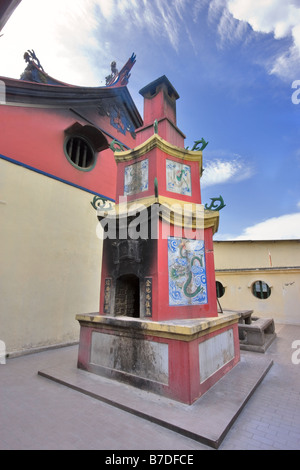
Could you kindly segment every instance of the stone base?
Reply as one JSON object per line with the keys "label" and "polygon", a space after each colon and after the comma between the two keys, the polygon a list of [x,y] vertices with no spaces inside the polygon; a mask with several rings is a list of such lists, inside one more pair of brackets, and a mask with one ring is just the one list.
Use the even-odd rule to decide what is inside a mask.
{"label": "stone base", "polygon": [[238,324],[239,314],[231,313],[217,317],[186,320],[178,320],[157,322],[127,317],[118,317],[94,315],[77,315],[76,319],[80,322],[80,340],[78,356],[78,368],[106,377],[115,379],[187,404],[191,404],[201,396],[240,361],[240,352],[238,330]]}
{"label": "stone base", "polygon": [[242,350],[240,362],[201,397],[191,405],[186,404],[146,391],[137,388],[124,383],[78,369],[74,360],[73,356],[67,355],[62,362],[50,368],[38,371],[39,375],[112,406],[168,429],[209,446],[217,450],[237,418],[268,372],[274,362],[265,355],[257,354]]}
{"label": "stone base", "polygon": [[275,340],[276,336],[276,334],[273,334],[269,335],[265,335],[265,340],[263,345],[257,345],[245,343],[242,341],[240,341],[240,349],[242,350],[256,352],[261,353],[265,353],[266,351],[274,340]]}

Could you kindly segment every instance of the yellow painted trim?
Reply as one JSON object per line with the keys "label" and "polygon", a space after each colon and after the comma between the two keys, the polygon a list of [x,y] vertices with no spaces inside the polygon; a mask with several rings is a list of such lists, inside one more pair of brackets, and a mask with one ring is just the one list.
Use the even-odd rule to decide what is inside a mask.
{"label": "yellow painted trim", "polygon": [[225,313],[217,317],[203,318],[180,320],[173,320],[161,322],[156,322],[149,320],[126,317],[115,317],[111,316],[82,314],[76,315],[76,319],[82,326],[86,326],[113,330],[122,333],[135,334],[139,333],[143,336],[153,336],[171,339],[179,339],[182,341],[188,342],[208,334],[215,331],[237,323],[239,318],[239,313]]}
{"label": "yellow painted trim", "polygon": [[217,232],[219,224],[219,211],[214,211],[206,210],[205,208],[204,215],[204,229],[212,227],[213,229],[213,234]]}
{"label": "yellow painted trim", "polygon": [[216,275],[240,275],[238,276],[250,274],[254,275],[258,278],[261,275],[284,274],[293,273],[297,274],[300,273],[300,267],[288,267],[284,268],[280,267],[274,267],[270,268],[266,267],[260,267],[258,268],[231,268],[230,270],[222,269],[216,269]]}
{"label": "yellow painted trim", "polygon": [[184,160],[195,162],[199,162],[199,168],[200,176],[202,173],[202,151],[193,151],[184,149],[171,144],[163,139],[156,133],[147,140],[138,146],[131,150],[123,151],[114,153],[115,160],[117,164],[123,162],[134,160],[141,157],[145,155],[155,148],[158,148],[168,155]]}

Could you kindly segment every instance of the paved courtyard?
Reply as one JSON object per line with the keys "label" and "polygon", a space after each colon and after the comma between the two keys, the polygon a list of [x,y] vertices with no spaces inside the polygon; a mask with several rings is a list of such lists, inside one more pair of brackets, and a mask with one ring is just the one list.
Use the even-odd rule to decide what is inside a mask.
{"label": "paved courtyard", "polygon": [[[5,365],[0,365],[0,450],[132,450],[181,451],[185,453],[200,450],[214,450],[208,446],[154,423],[38,375],[38,371],[61,364],[67,359],[76,362],[78,346],[69,346],[9,359]],[[273,365],[245,406],[231,427],[221,444],[218,450],[300,450],[300,364],[292,363],[292,354],[297,363],[300,356],[292,346],[293,341],[300,340],[300,326],[276,324],[277,337],[263,356],[273,359]]]}

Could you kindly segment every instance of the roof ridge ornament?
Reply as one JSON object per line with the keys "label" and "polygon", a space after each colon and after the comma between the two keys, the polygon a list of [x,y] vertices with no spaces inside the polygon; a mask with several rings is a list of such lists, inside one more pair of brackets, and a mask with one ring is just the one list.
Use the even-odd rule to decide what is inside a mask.
{"label": "roof ridge ornament", "polygon": [[[202,137],[200,140],[196,141],[194,141],[194,144],[192,148],[192,151],[203,151],[205,149],[209,142],[206,142],[204,138]],[[189,146],[188,147],[187,145],[186,150],[189,150]],[[202,144],[200,148],[199,145],[201,144]]]}
{"label": "roof ridge ornament", "polygon": [[[209,199],[212,201],[211,203],[209,207],[208,204],[205,204],[205,209],[208,210],[215,211],[219,211],[226,206],[223,199],[221,195],[217,198],[218,197],[212,198]],[[219,201],[219,204],[217,204],[217,201]]]}
{"label": "roof ridge ornament", "polygon": [[55,79],[47,74],[41,64],[33,49],[32,50],[28,50],[24,53],[23,57],[27,65],[24,71],[20,77],[21,80],[26,81],[44,84],[57,85],[68,87],[73,87],[74,86]]}
{"label": "roof ridge ornament", "polygon": [[39,71],[45,73],[45,72],[39,60],[36,55],[34,50],[27,50],[24,54],[23,58],[28,65],[26,67],[24,71],[21,75],[21,80],[40,82],[43,82],[42,78],[40,73],[39,75]]}
{"label": "roof ridge ornament", "polygon": [[30,62],[34,61],[38,68],[44,71],[44,70],[39,60],[36,55],[34,50],[33,49],[31,50],[26,50],[28,51],[24,53],[24,58],[26,62]]}
{"label": "roof ridge ornament", "polygon": [[111,74],[105,77],[106,82],[106,86],[112,87],[125,86],[127,85],[131,74],[129,73],[136,61],[136,56],[133,52],[131,56],[126,63],[119,72],[116,66],[116,62],[114,61],[111,62]]}

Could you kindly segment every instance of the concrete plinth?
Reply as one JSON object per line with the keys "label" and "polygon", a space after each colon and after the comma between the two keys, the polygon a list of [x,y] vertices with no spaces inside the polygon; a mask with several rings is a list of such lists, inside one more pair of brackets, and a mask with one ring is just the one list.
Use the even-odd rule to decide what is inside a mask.
{"label": "concrete plinth", "polygon": [[115,379],[187,404],[191,404],[204,393],[240,361],[240,353],[238,331],[238,323],[239,315],[234,312],[217,317],[183,320],[174,320],[157,322],[127,317],[118,317],[98,315],[76,315],[81,327],[78,360],[78,368],[106,377]]}
{"label": "concrete plinth", "polygon": [[[129,385],[78,369],[72,357],[67,356],[64,361],[47,369],[39,370],[38,374],[44,377],[112,406],[166,428],[214,448],[218,448],[246,404],[268,372],[273,363],[272,359],[263,355],[242,350],[240,362],[201,397],[190,406]],[[253,437],[258,439],[262,431],[256,430]],[[151,433],[148,438],[151,440]]]}

